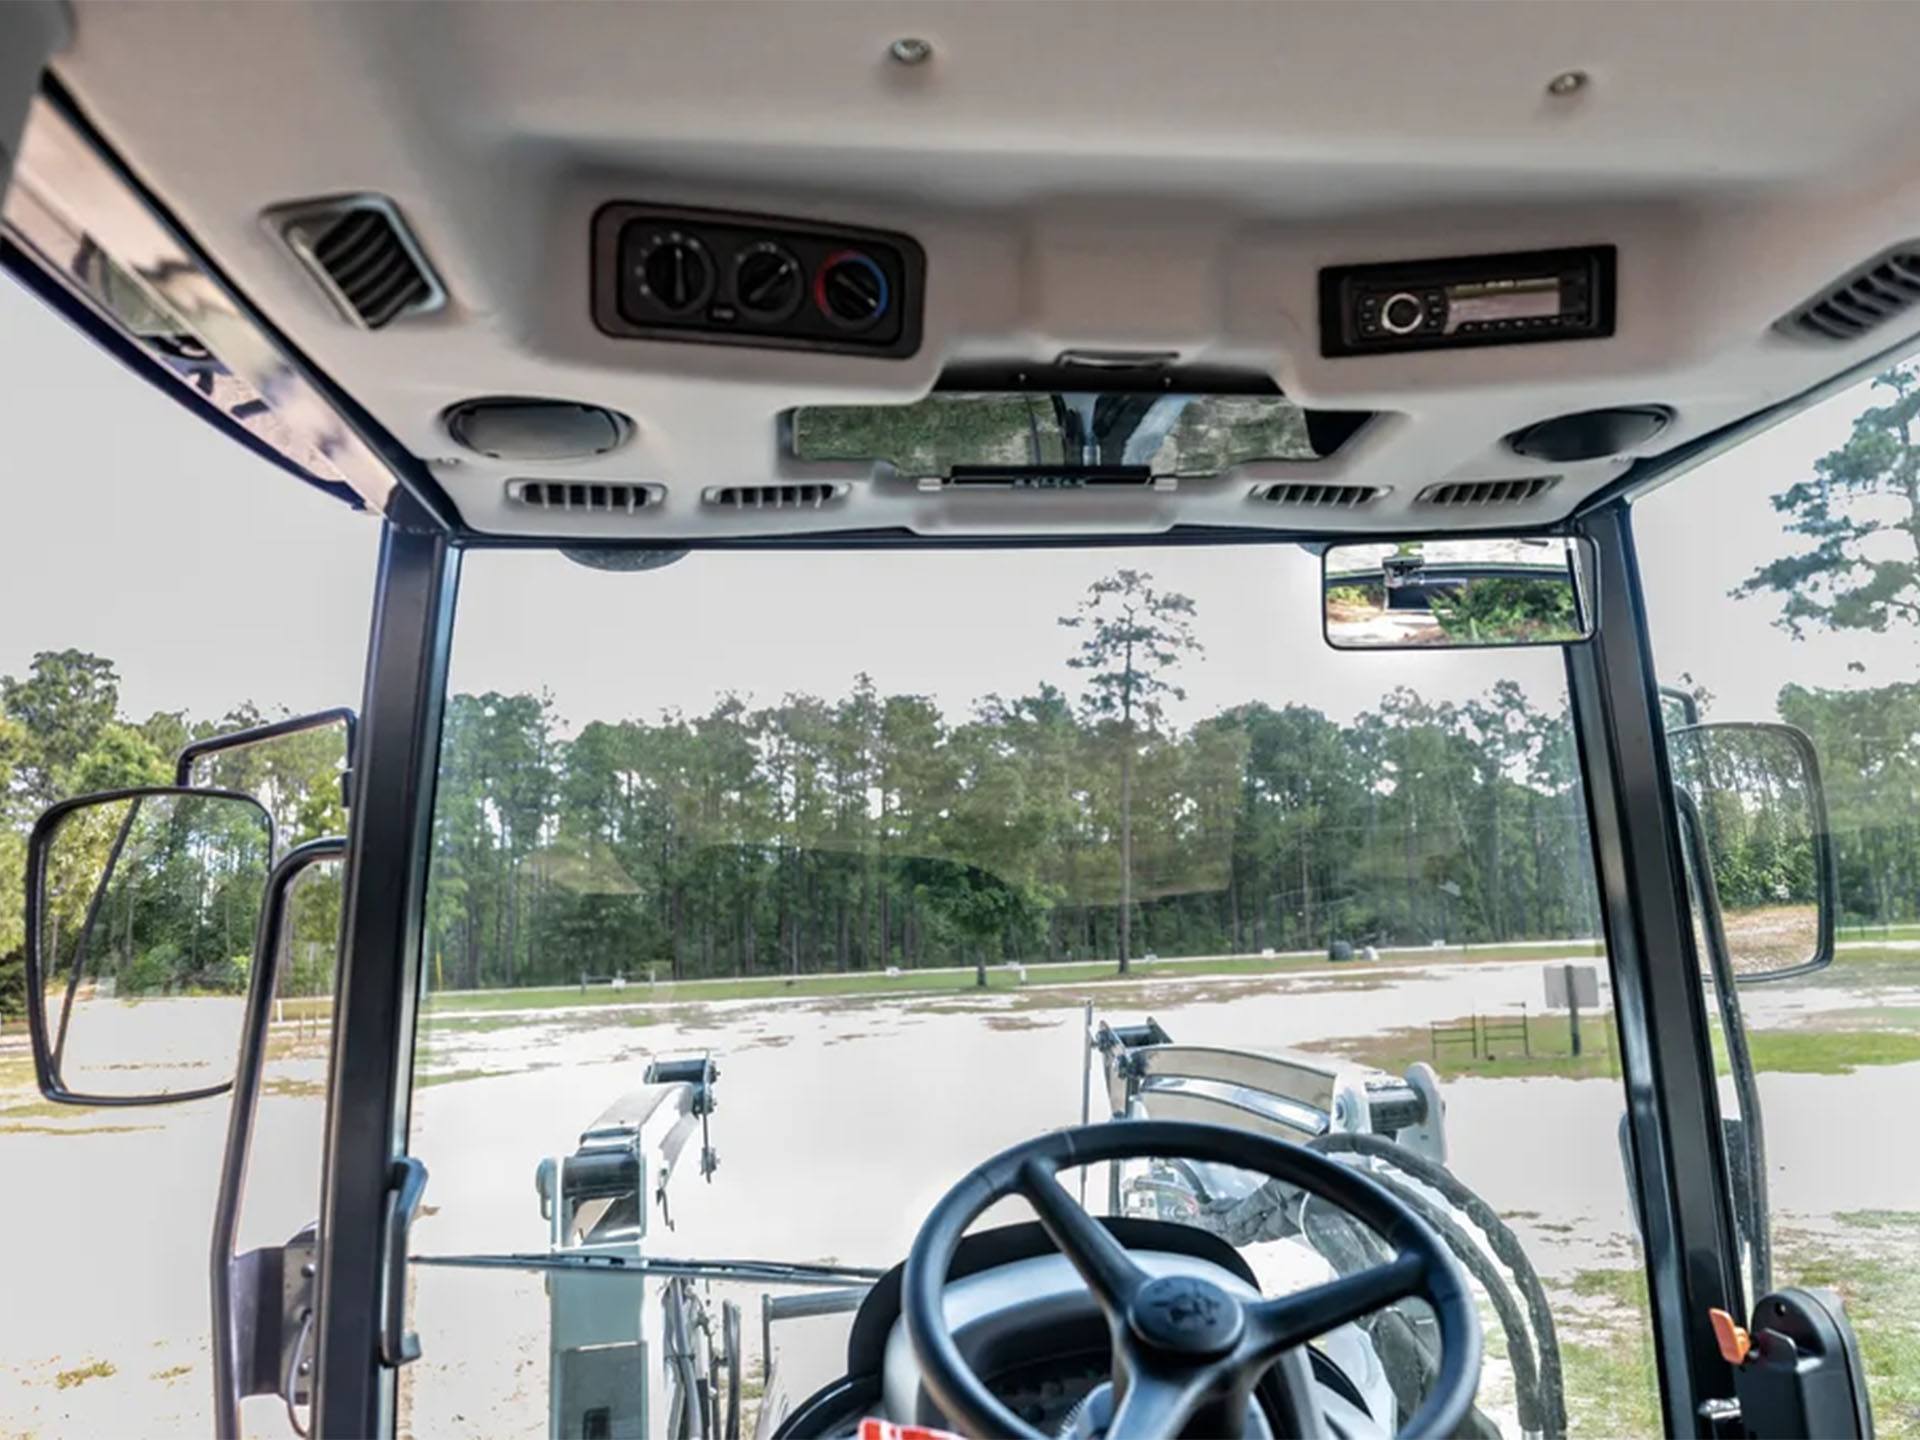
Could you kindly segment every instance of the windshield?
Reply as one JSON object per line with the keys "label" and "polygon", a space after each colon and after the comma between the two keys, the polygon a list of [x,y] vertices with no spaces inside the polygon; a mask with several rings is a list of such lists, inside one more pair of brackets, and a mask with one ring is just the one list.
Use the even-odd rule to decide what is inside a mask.
{"label": "windshield", "polygon": [[[425,1357],[406,1371],[406,1421],[422,1436],[541,1429],[548,1414],[672,1435],[688,1386],[724,1396],[733,1352],[745,1415],[794,1404],[847,1369],[849,1323],[874,1274],[900,1263],[929,1207],[965,1171],[1005,1146],[1061,1125],[1137,1113],[1235,1124],[1345,1153],[1371,1135],[1444,1181],[1398,1180],[1476,1255],[1476,1199],[1524,1255],[1518,1270],[1482,1256],[1490,1340],[1480,1417],[1499,1433],[1643,1434],[1659,1426],[1634,1256],[1638,1245],[1616,1137],[1622,1110],[1608,983],[1560,654],[1553,650],[1347,655],[1324,648],[1320,559],[1296,546],[694,555],[650,573],[588,571],[550,553],[479,552],[465,566],[436,806],[411,1144],[433,1175],[413,1245],[422,1257],[496,1256],[498,1268],[419,1266],[413,1303]],[[1273,1289],[1338,1270],[1366,1245],[1252,1178],[1215,1166],[1145,1163],[1068,1180],[1090,1209],[1204,1229]],[[1347,1360],[1381,1414],[1402,1416],[1420,1395],[1421,1314],[1353,1327]],[[511,1264],[611,1257],[824,1266],[818,1274],[718,1273],[637,1281]],[[1054,1374],[1005,1378],[1006,1396],[1051,1425],[1090,1382]]]}

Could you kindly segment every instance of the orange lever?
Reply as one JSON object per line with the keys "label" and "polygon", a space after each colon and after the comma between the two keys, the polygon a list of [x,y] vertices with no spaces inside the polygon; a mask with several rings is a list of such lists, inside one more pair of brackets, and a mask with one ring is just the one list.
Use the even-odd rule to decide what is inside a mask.
{"label": "orange lever", "polygon": [[1709,1316],[1721,1355],[1731,1365],[1739,1365],[1745,1360],[1751,1348],[1749,1332],[1739,1325],[1729,1313],[1721,1309],[1710,1309]]}

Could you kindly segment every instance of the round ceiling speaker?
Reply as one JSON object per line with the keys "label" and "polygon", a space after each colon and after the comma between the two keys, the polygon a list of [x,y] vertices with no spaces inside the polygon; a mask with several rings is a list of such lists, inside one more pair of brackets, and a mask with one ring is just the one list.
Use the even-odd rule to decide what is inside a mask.
{"label": "round ceiling speaker", "polygon": [[449,434],[462,446],[492,458],[522,461],[555,461],[587,458],[612,451],[625,442],[635,427],[627,416],[599,406],[575,402],[507,397],[473,399],[452,407],[444,417]]}
{"label": "round ceiling speaker", "polygon": [[1508,447],[1521,456],[1551,463],[1564,463],[1601,459],[1638,448],[1658,436],[1672,420],[1672,411],[1663,406],[1635,406],[1584,411],[1543,420],[1507,436]]}

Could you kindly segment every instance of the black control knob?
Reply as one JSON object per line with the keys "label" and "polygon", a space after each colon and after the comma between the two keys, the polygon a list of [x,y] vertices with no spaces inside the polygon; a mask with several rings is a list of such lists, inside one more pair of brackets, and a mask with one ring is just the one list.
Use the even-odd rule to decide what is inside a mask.
{"label": "black control knob", "polygon": [[761,321],[781,320],[791,314],[804,294],[803,272],[799,261],[783,247],[772,242],[761,242],[743,251],[735,262],[733,290],[735,302],[742,313]]}
{"label": "black control knob", "polygon": [[858,329],[872,325],[888,312],[891,304],[890,286],[885,271],[870,257],[858,251],[840,251],[828,258],[816,276],[814,295],[817,306],[828,319],[843,328]]}
{"label": "black control knob", "polygon": [[695,237],[678,231],[666,231],[653,236],[642,251],[638,263],[638,292],[649,302],[672,315],[696,310],[708,300],[714,287],[715,269],[705,245]]}
{"label": "black control knob", "polygon": [[1403,290],[1388,297],[1381,309],[1381,325],[1390,333],[1396,335],[1406,335],[1420,328],[1423,320],[1423,309],[1420,298]]}

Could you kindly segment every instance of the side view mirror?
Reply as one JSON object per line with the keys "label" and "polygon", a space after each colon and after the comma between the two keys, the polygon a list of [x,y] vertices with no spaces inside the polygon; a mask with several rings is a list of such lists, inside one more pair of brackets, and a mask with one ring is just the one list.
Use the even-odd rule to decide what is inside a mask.
{"label": "side view mirror", "polygon": [[1826,801],[1815,748],[1804,730],[1780,723],[1716,722],[1678,727],[1668,732],[1669,756],[1698,892],[1705,943],[1724,956],[1735,984],[1751,984],[1805,974],[1830,964],[1834,956],[1837,889]]}
{"label": "side view mirror", "polygon": [[85,1105],[139,1105],[189,1100],[224,1092],[232,1082],[259,919],[273,853],[273,822],[258,801],[232,791],[146,786],[79,797],[49,807],[31,832],[27,855],[26,963],[29,1021],[39,1088],[49,1101]]}
{"label": "side view mirror", "polygon": [[1565,537],[1485,537],[1330,545],[1323,558],[1323,609],[1326,639],[1333,648],[1345,650],[1429,649],[1561,645],[1585,640],[1592,634],[1597,613],[1593,584],[1595,568],[1590,541]]}

